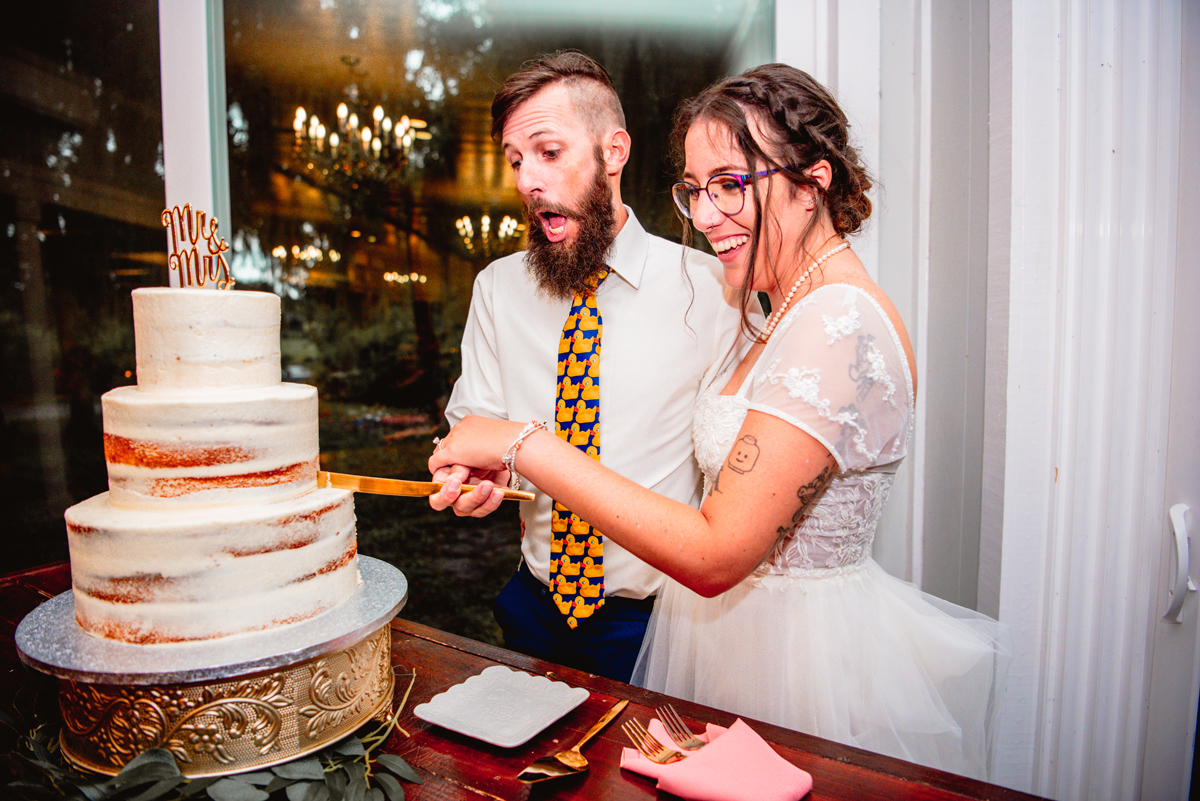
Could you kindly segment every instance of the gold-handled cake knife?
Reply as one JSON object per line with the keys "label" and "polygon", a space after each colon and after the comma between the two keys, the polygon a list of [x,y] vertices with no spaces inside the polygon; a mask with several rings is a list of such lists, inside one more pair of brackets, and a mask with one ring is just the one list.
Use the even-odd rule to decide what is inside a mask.
{"label": "gold-handled cake knife", "polygon": [[[367,493],[419,497],[427,497],[437,493],[444,485],[439,482],[410,481],[319,471],[317,484],[321,487],[329,487]],[[504,488],[504,497],[507,500],[533,501],[535,497],[533,493]],[[464,484],[461,491],[465,493],[474,490],[477,486]]]}

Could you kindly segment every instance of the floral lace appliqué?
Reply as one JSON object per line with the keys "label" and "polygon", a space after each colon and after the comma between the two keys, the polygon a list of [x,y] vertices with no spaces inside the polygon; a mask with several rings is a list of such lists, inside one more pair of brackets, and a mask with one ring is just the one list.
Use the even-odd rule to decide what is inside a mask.
{"label": "floral lace appliqu\u00e9", "polygon": [[858,310],[856,305],[851,304],[847,313],[836,319],[827,315],[822,315],[825,333],[829,336],[828,344],[832,345],[839,340],[849,335],[861,327]]}

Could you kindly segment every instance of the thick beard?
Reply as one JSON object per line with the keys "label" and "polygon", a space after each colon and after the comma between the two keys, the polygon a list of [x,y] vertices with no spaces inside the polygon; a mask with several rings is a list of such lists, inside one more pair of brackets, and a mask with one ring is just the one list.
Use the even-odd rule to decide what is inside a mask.
{"label": "thick beard", "polygon": [[[590,282],[606,261],[616,235],[616,221],[613,206],[613,195],[602,162],[598,157],[594,177],[577,210],[533,199],[526,207],[528,245],[525,256],[526,265],[542,290],[554,299],[570,299],[591,290]],[[546,236],[540,211],[551,211],[575,219],[579,232],[575,242],[550,242]]]}

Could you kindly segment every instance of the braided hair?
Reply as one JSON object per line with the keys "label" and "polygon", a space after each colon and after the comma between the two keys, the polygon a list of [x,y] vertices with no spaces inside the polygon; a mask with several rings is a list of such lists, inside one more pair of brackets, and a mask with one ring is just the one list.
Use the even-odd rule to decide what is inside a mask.
{"label": "braided hair", "polygon": [[[873,184],[861,162],[857,150],[849,141],[849,122],[832,95],[806,72],[777,63],[759,66],[737,76],[720,80],[680,107],[676,113],[670,141],[672,157],[681,173],[686,163],[685,142],[689,130],[700,121],[712,121],[726,128],[745,157],[750,170],[778,169],[790,184],[789,191],[794,198],[801,188],[812,193],[818,209],[826,208],[834,230],[842,236],[857,233],[871,213],[871,202],[866,194]],[[755,278],[756,257],[763,231],[763,209],[769,197],[769,182],[753,182],[747,186],[755,198],[755,221],[749,249],[749,265],[741,288],[743,305],[748,301]],[[831,165],[831,180],[824,189],[804,171],[823,158]],[[814,258],[804,247],[817,218],[815,214],[795,245],[799,258]],[[691,245],[693,227],[685,218],[683,238],[685,243]],[[760,143],[752,133],[751,119],[758,134],[766,140]],[[743,315],[743,328],[752,333],[748,319]]]}

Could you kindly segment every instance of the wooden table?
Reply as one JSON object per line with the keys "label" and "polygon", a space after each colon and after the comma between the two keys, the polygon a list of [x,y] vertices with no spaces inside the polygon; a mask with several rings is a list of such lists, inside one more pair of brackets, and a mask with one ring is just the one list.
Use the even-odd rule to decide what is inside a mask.
{"label": "wooden table", "polygon": [[[686,720],[730,725],[737,716],[470,640],[398,618],[392,623],[392,659],[400,671],[415,671],[416,680],[399,723],[411,736],[395,735],[385,747],[412,764],[425,779],[424,785],[404,784],[407,799],[634,799],[675,798],[657,792],[650,780],[619,768],[621,749],[627,745],[619,724],[630,716],[648,722],[657,706],[671,702]],[[424,722],[411,713],[412,708],[490,666],[499,664],[589,689],[591,698],[526,744],[512,749],[492,746]],[[899,801],[906,798],[927,801],[982,799],[1015,801],[1033,796],[908,763],[760,722],[746,720],[784,758],[813,775],[812,801]],[[59,563],[0,577],[0,589],[0,708],[10,709],[16,687],[39,682],[53,684],[53,680],[19,662],[13,638],[20,619],[45,600],[71,588],[68,564]],[[586,774],[526,786],[514,778],[533,759],[573,744],[610,705],[623,698],[631,700],[627,710],[584,749],[592,769]]]}

